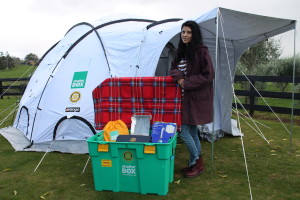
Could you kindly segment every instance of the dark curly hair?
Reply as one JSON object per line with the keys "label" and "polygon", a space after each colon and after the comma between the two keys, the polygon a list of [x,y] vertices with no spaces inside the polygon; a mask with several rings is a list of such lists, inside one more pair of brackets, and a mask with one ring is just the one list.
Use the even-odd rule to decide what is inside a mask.
{"label": "dark curly hair", "polygon": [[180,33],[180,38],[178,46],[177,53],[178,62],[183,58],[188,58],[186,59],[190,62],[193,62],[195,58],[195,52],[199,45],[202,44],[203,44],[203,40],[201,31],[198,25],[195,21],[190,21],[187,21],[182,24],[181,29],[181,31],[184,26],[190,27],[192,31],[192,39],[188,46],[182,42],[181,34]]}

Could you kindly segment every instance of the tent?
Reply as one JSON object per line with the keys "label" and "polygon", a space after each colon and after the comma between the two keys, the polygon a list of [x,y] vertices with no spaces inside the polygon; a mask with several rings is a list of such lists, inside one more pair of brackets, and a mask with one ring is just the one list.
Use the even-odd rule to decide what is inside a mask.
{"label": "tent", "polygon": [[208,135],[213,132],[220,138],[224,134],[236,135],[231,119],[232,109],[232,96],[233,92],[232,85],[235,72],[235,65],[244,51],[250,46],[268,38],[296,28],[295,27],[296,20],[281,19],[245,13],[222,8],[216,8],[204,14],[186,19],[170,19],[159,21],[148,20],[129,15],[117,15],[106,17],[93,23],[80,23],[72,27],[61,40],[48,50],[42,58],[23,95],[13,126],[1,130],[1,134],[9,140],[17,151],[45,151],[51,143],[51,151],[56,151],[76,153],[88,153],[87,146],[85,140],[95,134],[94,123],[94,111],[92,93],[94,88],[107,78],[114,77],[129,77],[166,76],[178,42],[181,25],[185,20],[195,20],[199,25],[203,33],[204,43],[208,46],[215,67],[216,75],[214,86],[215,93],[214,106],[214,122],[205,126],[205,131]]}

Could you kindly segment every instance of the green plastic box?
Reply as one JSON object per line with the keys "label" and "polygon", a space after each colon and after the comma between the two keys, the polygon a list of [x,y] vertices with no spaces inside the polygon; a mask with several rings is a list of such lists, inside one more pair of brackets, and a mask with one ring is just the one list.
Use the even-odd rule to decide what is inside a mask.
{"label": "green plastic box", "polygon": [[168,193],[169,183],[173,182],[174,174],[174,161],[177,138],[177,134],[167,143],[150,143],[128,142],[108,142],[103,140],[103,130],[87,140],[89,151],[89,155],[91,156],[95,191],[104,191],[106,190],[116,192],[134,192],[144,194],[152,194],[165,195]]}

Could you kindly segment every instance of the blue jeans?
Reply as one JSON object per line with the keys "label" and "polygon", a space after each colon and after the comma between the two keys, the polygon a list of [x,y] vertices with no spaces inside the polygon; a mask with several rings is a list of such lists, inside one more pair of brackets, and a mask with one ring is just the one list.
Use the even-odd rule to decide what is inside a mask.
{"label": "blue jeans", "polygon": [[201,145],[200,140],[198,135],[197,126],[191,125],[182,125],[181,127],[181,131],[179,135],[185,144],[190,154],[189,166],[194,165],[199,157],[200,154],[201,156]]}

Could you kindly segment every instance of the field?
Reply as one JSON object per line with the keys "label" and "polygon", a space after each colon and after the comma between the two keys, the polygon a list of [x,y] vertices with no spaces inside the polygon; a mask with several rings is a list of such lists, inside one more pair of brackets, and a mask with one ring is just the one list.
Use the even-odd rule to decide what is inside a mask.
{"label": "field", "polygon": [[[82,172],[89,156],[86,154],[82,155],[66,154],[55,152],[47,154],[37,171],[33,172],[44,154],[39,152],[15,152],[6,139],[0,136],[0,200],[17,199],[51,199],[56,200],[60,199],[69,200],[93,199],[108,200],[161,200],[175,200],[179,199],[190,200],[197,200],[201,199],[208,200],[242,200],[247,199],[268,200],[291,200],[300,199],[299,187],[300,183],[300,120],[299,116],[294,118],[294,127],[290,123],[291,119],[289,115],[279,115],[289,131],[293,128],[292,136],[271,113],[255,112],[254,119],[258,121],[258,125],[268,142],[256,133],[246,122],[253,126],[252,122],[244,117],[245,121],[240,119],[244,137],[233,137],[228,135],[213,143],[202,141],[206,171],[198,177],[187,179],[182,176],[180,169],[186,165],[188,152],[179,138],[176,148],[175,161],[175,179],[169,186],[169,191],[166,197],[152,194],[144,195],[134,193],[105,191],[99,192],[94,190],[93,178],[91,162],[89,162],[84,173]],[[0,120],[7,116],[10,110],[4,111],[8,107],[16,105],[17,97],[0,99]],[[9,126],[13,120],[13,116],[1,124],[0,128]],[[249,182],[245,164],[247,163]]]}
{"label": "field", "polygon": [[25,78],[30,77],[33,73],[36,67],[34,66],[22,65],[20,65],[13,69],[3,70],[0,71],[0,79],[3,78],[21,78],[19,77]]}

